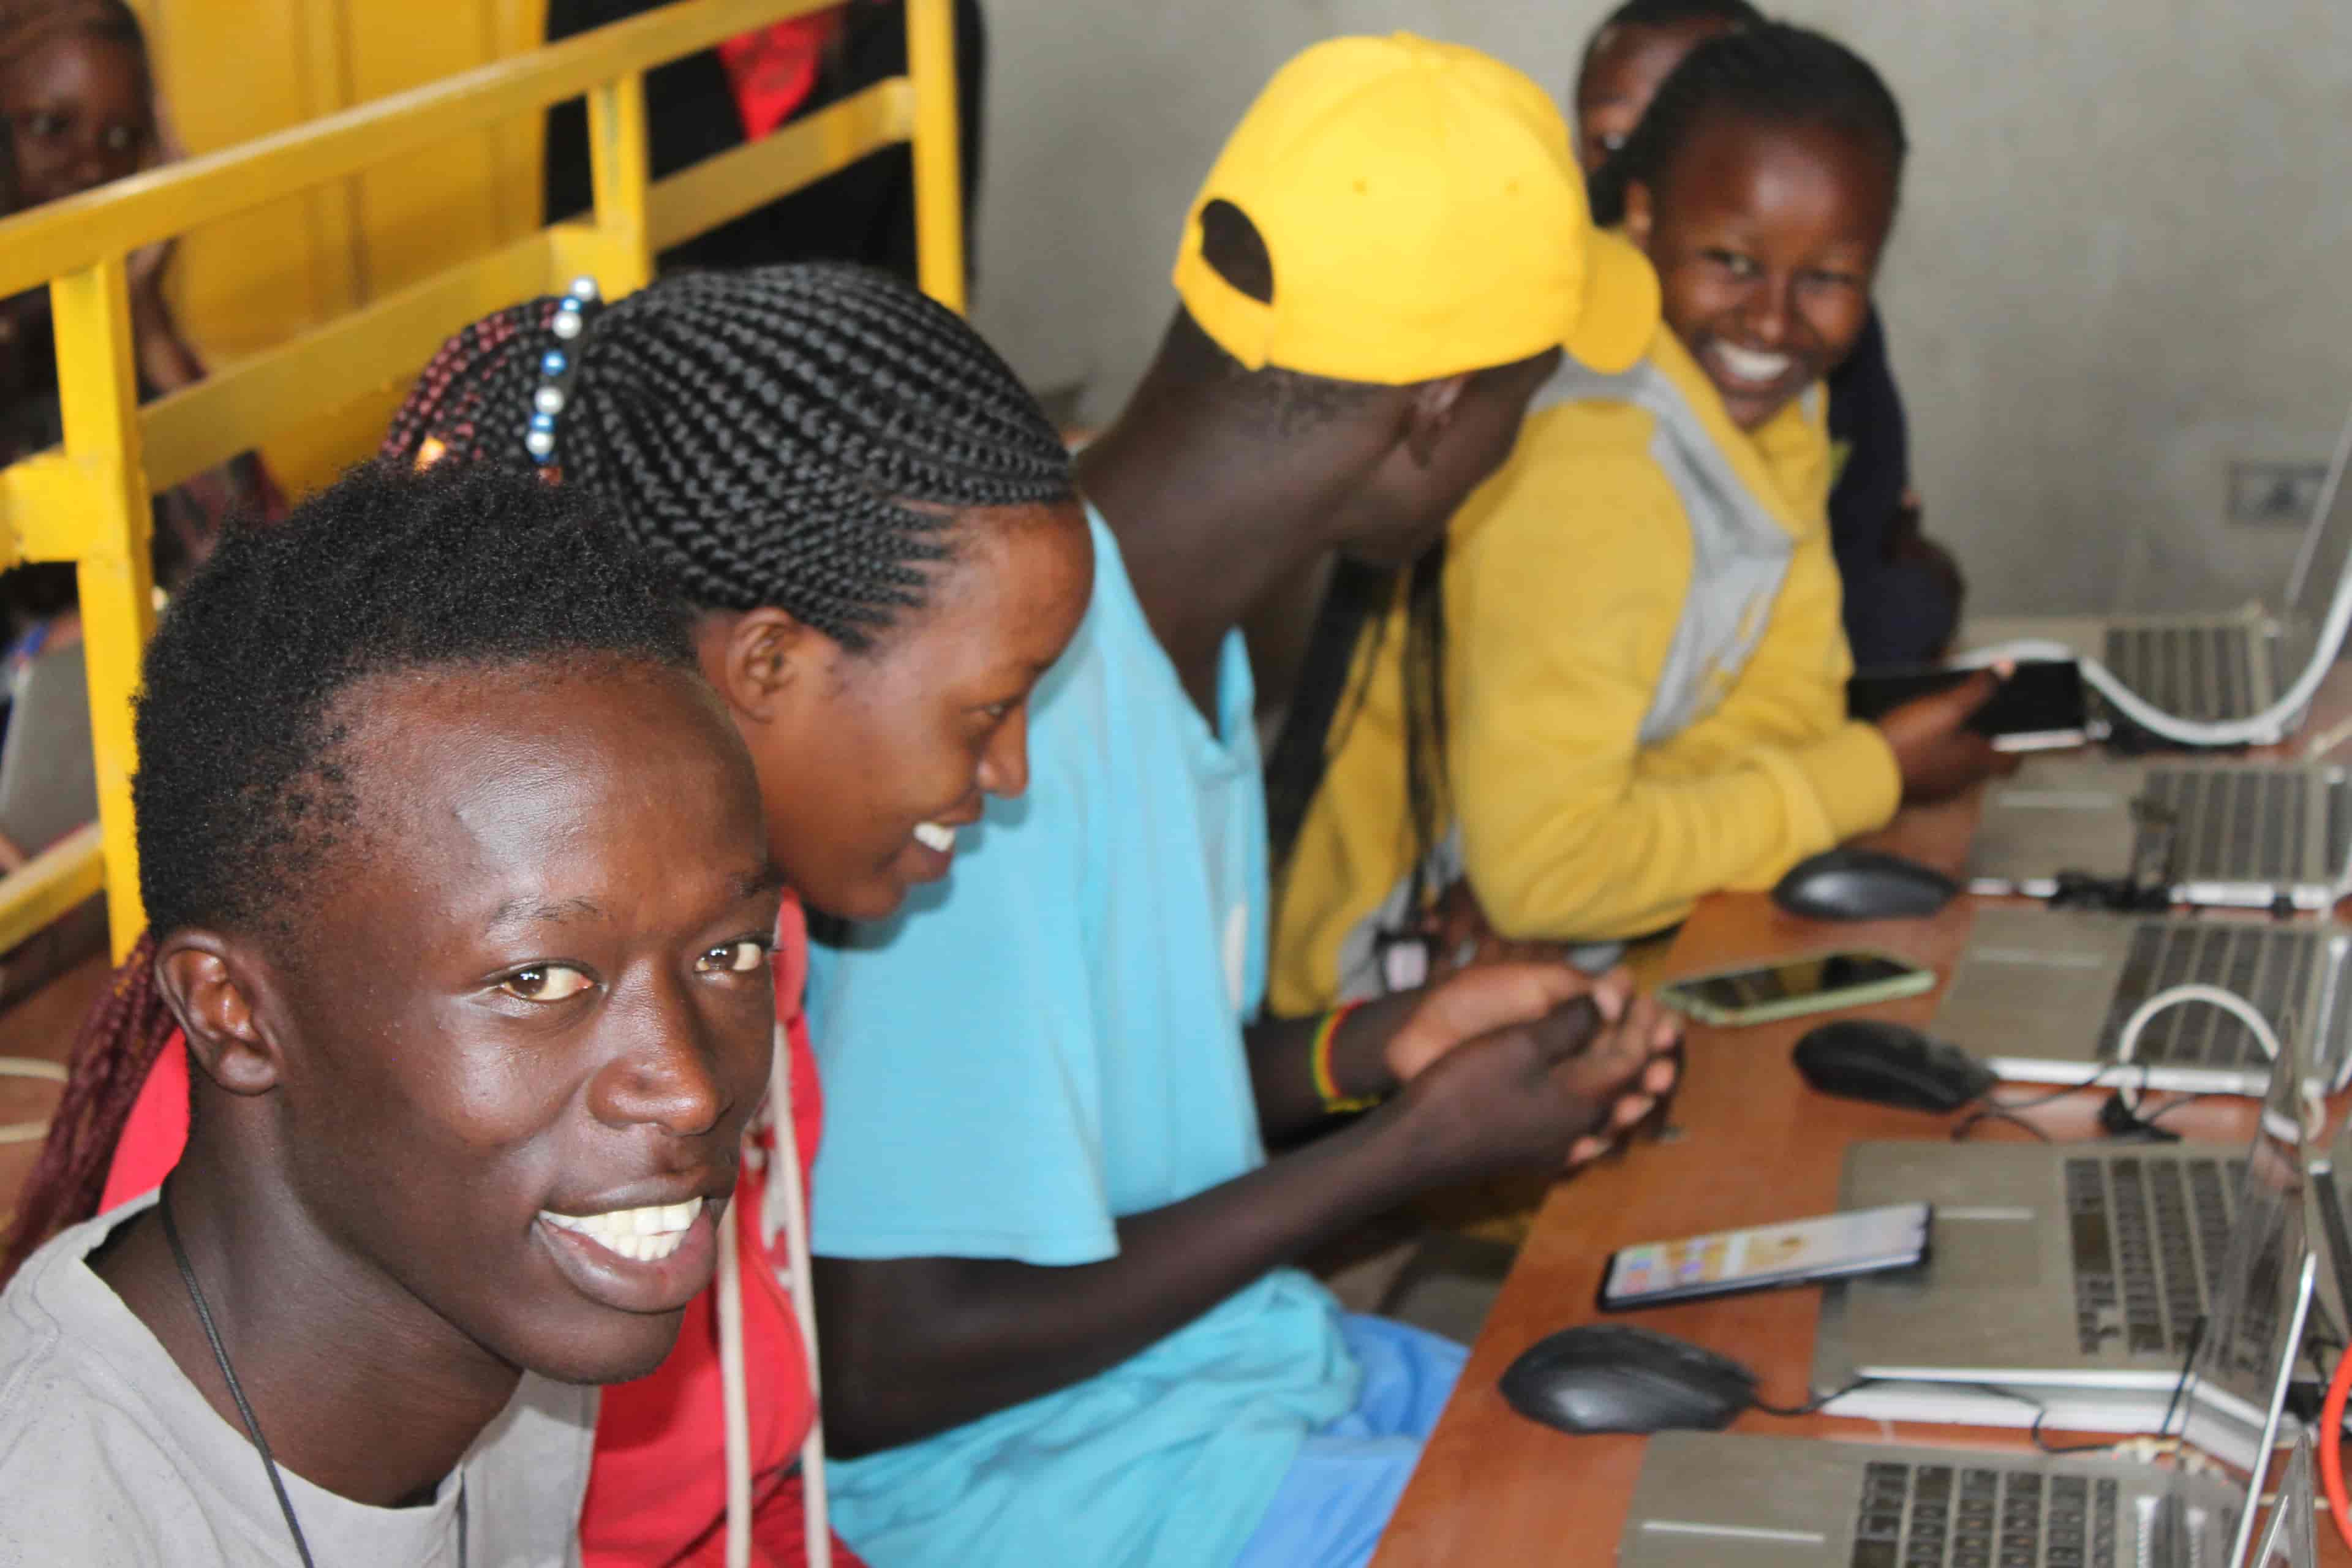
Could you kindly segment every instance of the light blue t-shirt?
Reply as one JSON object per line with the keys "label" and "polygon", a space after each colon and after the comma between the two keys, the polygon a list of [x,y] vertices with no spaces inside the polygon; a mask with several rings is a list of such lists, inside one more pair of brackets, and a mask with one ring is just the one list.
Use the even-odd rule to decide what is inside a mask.
{"label": "light blue t-shirt", "polygon": [[[1117,1255],[1116,1217],[1167,1206],[1265,1163],[1242,1032],[1264,995],[1268,908],[1265,818],[1247,659],[1236,633],[1222,650],[1215,735],[1193,707],[1144,617],[1112,536],[1090,513],[1097,563],[1094,600],[1072,645],[1037,689],[1031,719],[1032,788],[961,837],[954,871],[888,922],[860,929],[849,948],[814,952],[809,1016],[825,1085],[827,1129],[813,1183],[814,1250],[842,1258],[976,1257],[1067,1267]],[[1131,1359],[1091,1379],[919,1443],[833,1467],[834,1503],[841,1533],[878,1568],[1228,1563],[1253,1533],[1307,1433],[1352,1408],[1361,1375],[1342,1342],[1336,1302],[1305,1274],[1278,1269]]]}

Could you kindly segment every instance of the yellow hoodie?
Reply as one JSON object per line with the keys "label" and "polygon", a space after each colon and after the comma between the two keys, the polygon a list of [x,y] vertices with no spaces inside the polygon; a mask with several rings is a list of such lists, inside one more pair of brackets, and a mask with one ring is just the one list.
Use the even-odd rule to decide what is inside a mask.
{"label": "yellow hoodie", "polygon": [[[1495,928],[1512,938],[1588,942],[1634,937],[1675,923],[1709,890],[1767,887],[1797,860],[1888,820],[1900,798],[1894,756],[1874,727],[1847,721],[1844,685],[1852,670],[1825,510],[1832,463],[1818,385],[1752,434],[1739,430],[1680,341],[1662,326],[1643,364],[1610,379],[1572,365],[1537,401],[1512,457],[1452,521],[1445,573],[1448,837],[1424,882],[1430,896],[1465,872]],[[1292,852],[1278,902],[1271,1003],[1280,1014],[1305,1013],[1380,990],[1370,937],[1401,919],[1412,854],[1403,753],[1401,606],[1369,633],[1338,719],[1338,745]]]}

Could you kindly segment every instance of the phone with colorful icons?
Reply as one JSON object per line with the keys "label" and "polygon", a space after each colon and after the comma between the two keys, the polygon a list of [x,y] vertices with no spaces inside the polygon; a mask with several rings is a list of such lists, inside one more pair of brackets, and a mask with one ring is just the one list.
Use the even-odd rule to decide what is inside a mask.
{"label": "phone with colorful icons", "polygon": [[1612,1255],[1604,1268],[1597,1302],[1601,1310],[1617,1311],[1790,1285],[1803,1284],[1915,1266],[1928,1255],[1932,1205],[1918,1201],[1624,1248]]}

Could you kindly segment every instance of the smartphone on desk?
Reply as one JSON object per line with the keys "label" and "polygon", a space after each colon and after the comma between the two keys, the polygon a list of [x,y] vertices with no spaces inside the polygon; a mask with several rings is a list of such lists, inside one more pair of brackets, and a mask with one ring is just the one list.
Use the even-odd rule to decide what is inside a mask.
{"label": "smartphone on desk", "polygon": [[1659,1001],[1705,1024],[1731,1026],[1764,1023],[1802,1015],[1920,994],[1937,983],[1934,970],[1890,953],[1874,950],[1843,950],[1795,956],[1671,980],[1658,989]]}
{"label": "smartphone on desk", "polygon": [[1596,1303],[1602,1311],[1620,1311],[1783,1286],[1817,1282],[1918,1265],[1927,1255],[1933,1207],[1923,1201],[1625,1247],[1612,1255],[1604,1268]]}
{"label": "smartphone on desk", "polygon": [[[1969,728],[1989,738],[1997,751],[2025,752],[2081,746],[2093,737],[2080,667],[2074,659],[2019,662],[1986,703],[1969,720]],[[1857,671],[1848,682],[1849,717],[1872,721],[1906,702],[1966,681],[1979,672],[1974,668],[1948,666],[1874,668]]]}

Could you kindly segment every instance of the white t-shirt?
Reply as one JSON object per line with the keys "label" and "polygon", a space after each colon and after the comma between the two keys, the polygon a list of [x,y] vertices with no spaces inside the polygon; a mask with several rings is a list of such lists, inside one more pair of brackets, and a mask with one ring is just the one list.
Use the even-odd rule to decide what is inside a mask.
{"label": "white t-shirt", "polygon": [[[48,1568],[68,1563],[96,1568],[299,1567],[300,1562],[260,1458],[243,1430],[221,1418],[145,1326],[83,1261],[117,1226],[153,1204],[152,1194],[60,1234],[37,1251],[0,1296],[0,1568]],[[429,1504],[394,1510],[367,1506],[320,1489],[279,1465],[295,1513],[318,1568],[458,1568],[458,1492],[466,1493],[467,1568],[576,1568],[579,1515],[589,1472],[598,1391],[529,1375]]]}

